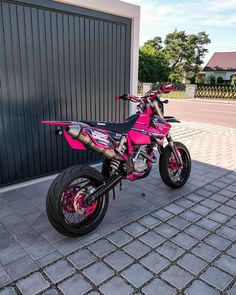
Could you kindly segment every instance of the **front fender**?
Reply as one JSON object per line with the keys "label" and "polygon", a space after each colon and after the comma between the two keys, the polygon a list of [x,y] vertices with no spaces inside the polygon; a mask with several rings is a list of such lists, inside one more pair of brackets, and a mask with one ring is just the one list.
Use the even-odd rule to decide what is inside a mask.
{"label": "front fender", "polygon": [[180,120],[176,119],[175,117],[169,116],[164,116],[164,119],[169,123],[180,123]]}

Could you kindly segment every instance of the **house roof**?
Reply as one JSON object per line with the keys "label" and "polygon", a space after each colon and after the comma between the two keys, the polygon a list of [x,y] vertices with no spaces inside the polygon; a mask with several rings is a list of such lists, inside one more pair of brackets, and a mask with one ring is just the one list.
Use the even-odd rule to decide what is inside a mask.
{"label": "house roof", "polygon": [[206,71],[212,71],[210,70],[217,71],[223,70],[226,71],[226,70],[235,71],[236,69],[236,52],[215,52],[203,70]]}

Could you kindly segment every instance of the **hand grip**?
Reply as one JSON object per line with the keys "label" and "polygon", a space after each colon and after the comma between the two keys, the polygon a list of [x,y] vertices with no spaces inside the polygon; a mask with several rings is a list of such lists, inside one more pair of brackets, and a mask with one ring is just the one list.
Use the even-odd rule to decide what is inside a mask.
{"label": "hand grip", "polygon": [[172,89],[173,88],[173,84],[164,85],[164,83],[161,87],[161,91],[165,93],[169,93]]}
{"label": "hand grip", "polygon": [[120,96],[115,96],[115,99],[119,100],[118,99],[128,100],[128,95],[126,94],[124,94]]}

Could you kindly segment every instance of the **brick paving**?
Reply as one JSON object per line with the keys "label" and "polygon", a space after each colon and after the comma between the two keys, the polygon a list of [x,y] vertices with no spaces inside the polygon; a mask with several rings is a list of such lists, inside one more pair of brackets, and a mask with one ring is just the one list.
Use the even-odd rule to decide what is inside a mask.
{"label": "brick paving", "polygon": [[19,189],[0,193],[0,295],[21,294],[45,294],[49,295],[64,294],[118,294],[122,295],[131,294],[236,294],[236,134],[236,129],[186,122],[174,127],[173,137],[189,146],[193,162],[193,167],[190,181],[180,190],[171,190],[163,185],[155,168],[148,179],[137,181],[135,185],[127,182],[123,184],[123,191],[117,193],[117,200],[111,200],[109,210],[103,222],[96,231],[85,237],[75,239],[65,238],[54,230],[48,222],[45,213],[45,196],[51,181],[46,181]]}

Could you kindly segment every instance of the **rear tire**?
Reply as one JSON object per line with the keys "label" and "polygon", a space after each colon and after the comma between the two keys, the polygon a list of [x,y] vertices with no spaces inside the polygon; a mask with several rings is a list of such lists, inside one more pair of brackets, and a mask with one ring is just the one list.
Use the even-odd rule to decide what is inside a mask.
{"label": "rear tire", "polygon": [[46,209],[48,218],[53,227],[59,232],[64,235],[69,236],[79,236],[87,234],[92,231],[100,224],[104,217],[108,208],[109,200],[108,194],[101,197],[94,212],[83,220],[81,224],[69,223],[66,220],[63,214],[63,208],[61,199],[63,195],[67,189],[76,179],[82,178],[86,178],[91,179],[93,185],[97,187],[103,183],[105,179],[101,173],[95,169],[89,166],[73,166],[61,172],[55,179],[52,183],[47,195],[46,204]]}
{"label": "rear tire", "polygon": [[172,150],[169,144],[163,150],[160,155],[159,164],[159,169],[161,177],[164,183],[168,186],[172,188],[179,188],[183,186],[187,181],[190,175],[191,169],[191,158],[188,150],[186,146],[183,144],[179,142],[175,142],[175,144],[181,154],[184,164],[184,169],[186,169],[181,172],[181,175],[183,172],[182,179],[179,181],[175,181],[172,176],[169,167],[169,162],[170,158],[172,155]]}

